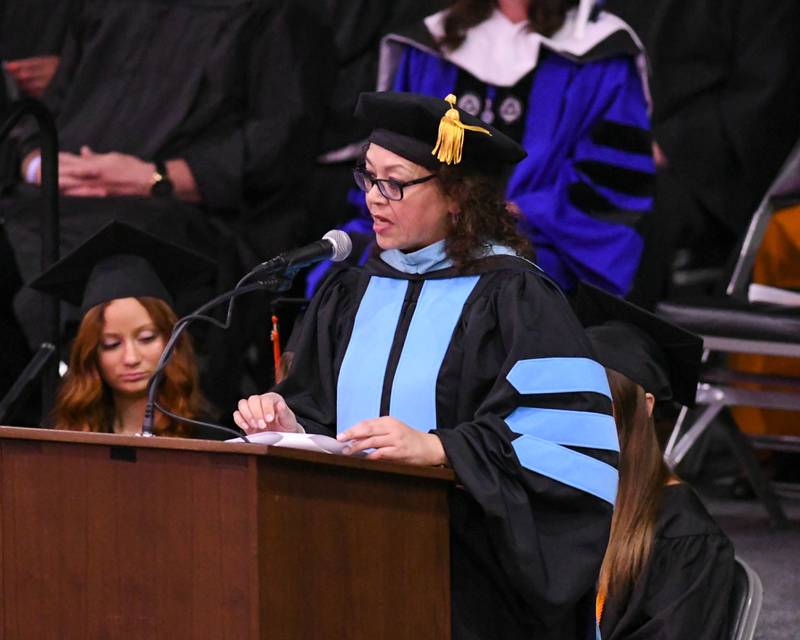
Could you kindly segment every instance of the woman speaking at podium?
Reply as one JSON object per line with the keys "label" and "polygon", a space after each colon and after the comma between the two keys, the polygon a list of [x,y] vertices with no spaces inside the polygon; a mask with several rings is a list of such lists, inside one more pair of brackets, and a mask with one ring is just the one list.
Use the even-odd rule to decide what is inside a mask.
{"label": "woman speaking at podium", "polygon": [[527,257],[531,251],[504,199],[506,177],[526,152],[510,138],[453,106],[456,100],[388,92],[362,94],[355,112],[373,127],[362,165],[354,169],[355,183],[365,192],[379,251],[363,268],[334,272],[314,296],[294,346],[294,359],[286,379],[271,392],[241,400],[233,419],[248,433],[265,430],[321,432],[347,442],[351,453],[368,451],[368,457],[420,465],[450,465],[464,490],[453,491],[451,506],[453,638],[554,639],[595,639],[595,585],[606,545],[616,488],[618,445],[605,370],[591,359],[586,337],[559,290]]}
{"label": "woman speaking at podium", "polygon": [[[59,389],[52,417],[54,427],[83,431],[138,434],[141,430],[147,398],[147,385],[176,321],[172,292],[182,290],[213,271],[213,263],[193,252],[120,222],[111,222],[33,281],[30,286],[80,307],[80,324],[71,349],[68,371]],[[197,368],[188,335],[184,335],[178,343],[161,386],[160,402],[171,411],[190,418],[197,417],[206,406],[199,389]],[[160,435],[186,436],[193,435],[186,427],[158,414],[155,431]]]}

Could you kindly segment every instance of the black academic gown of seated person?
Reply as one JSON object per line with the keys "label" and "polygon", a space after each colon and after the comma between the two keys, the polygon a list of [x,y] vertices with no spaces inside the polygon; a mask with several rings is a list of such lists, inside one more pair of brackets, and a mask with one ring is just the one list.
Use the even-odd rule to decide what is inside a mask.
{"label": "black academic gown of seated person", "polygon": [[[222,233],[230,239],[224,255],[241,254],[248,263],[292,247],[305,221],[297,189],[314,158],[314,140],[321,125],[334,56],[331,32],[305,0],[87,0],[64,46],[60,66],[44,100],[56,117],[61,151],[78,153],[84,144],[99,153],[114,151],[135,156],[149,162],[179,158],[188,163],[202,198],[202,205],[193,205],[168,197],[61,198],[61,255],[72,249],[111,219],[119,219],[217,257]],[[23,282],[31,280],[39,272],[39,213],[41,205],[40,190],[21,183],[0,202],[0,214]],[[20,157],[40,145],[34,128],[20,150]],[[22,313],[23,324],[36,320]]]}
{"label": "black academic gown of seated person", "polygon": [[603,640],[723,640],[729,637],[730,614],[729,601],[733,581],[734,551],[731,543],[712,518],[691,488],[684,484],[666,486],[655,535],[652,558],[627,599],[610,598],[606,601],[600,625]]}
{"label": "black academic gown of seated person", "polygon": [[362,419],[390,415],[417,429],[438,434],[460,485],[451,498],[452,621],[454,639],[594,640],[596,631],[594,611],[595,584],[607,541],[616,480],[617,444],[604,369],[590,358],[587,340],[558,288],[530,263],[510,254],[485,257],[465,273],[457,273],[434,245],[415,253],[383,252],[393,260],[374,258],[362,268],[333,273],[316,294],[291,345],[295,355],[288,377],[277,388],[308,432],[336,435]]}

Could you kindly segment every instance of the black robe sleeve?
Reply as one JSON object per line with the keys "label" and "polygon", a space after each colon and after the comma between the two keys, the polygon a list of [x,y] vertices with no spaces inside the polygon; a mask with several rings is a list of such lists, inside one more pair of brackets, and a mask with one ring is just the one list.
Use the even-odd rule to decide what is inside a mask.
{"label": "black robe sleeve", "polygon": [[331,274],[315,295],[304,315],[300,325],[295,328],[290,340],[292,359],[287,377],[272,390],[282,395],[306,431],[336,437],[336,390],[337,372],[343,358],[349,330],[351,330],[358,303],[357,291],[362,278],[358,271],[344,270]]}
{"label": "black robe sleeve", "polygon": [[[81,32],[84,26],[80,19],[76,18],[73,22],[70,30],[65,34],[60,56],[59,66],[42,96],[42,100],[57,121],[65,96],[80,60],[81,54]],[[37,126],[32,122],[23,123],[20,128],[20,138],[18,143],[20,160],[33,150],[40,147],[39,131]]]}
{"label": "black robe sleeve", "polygon": [[[206,4],[183,1],[172,3],[88,3],[64,49],[61,65],[44,99],[57,119],[62,150],[76,152],[85,144],[100,152],[116,151],[148,160],[184,159],[189,166],[205,205],[211,211],[228,213],[257,208],[278,191],[297,188],[298,180],[312,163],[335,63],[331,27],[311,9],[308,0],[266,0],[257,3],[229,0]],[[23,145],[23,154],[39,145],[34,129]]]}
{"label": "black robe sleeve", "polygon": [[267,194],[282,189],[284,184],[295,184],[297,175],[310,168],[325,113],[323,106],[328,100],[335,68],[335,57],[330,26],[312,11],[307,0],[272,0],[253,12],[240,38],[241,53],[235,72],[245,93],[241,100],[240,113],[223,113],[214,127],[180,150],[180,155],[188,162],[206,204],[213,209],[235,208],[240,205],[252,206]]}
{"label": "black robe sleeve", "polygon": [[[553,379],[591,356],[583,333],[561,294],[535,273],[519,272],[512,275],[498,273],[486,286],[495,292],[478,300],[464,312],[460,336],[454,336],[454,343],[463,342],[463,378],[460,392],[453,389],[456,404],[470,404],[464,395],[481,396],[480,385],[485,384],[484,399],[471,417],[465,412],[456,428],[434,430],[443,443],[448,459],[465,491],[455,498],[452,509],[454,590],[459,583],[464,591],[454,596],[454,623],[461,637],[471,637],[469,629],[492,617],[480,613],[486,606],[505,610],[506,629],[481,631],[501,637],[572,638],[594,637],[594,610],[586,604],[594,598],[594,587],[608,538],[612,504],[587,490],[596,490],[590,473],[573,485],[532,464],[546,448],[569,465],[603,469],[616,482],[616,451],[568,445],[561,447],[533,438],[528,446],[518,446],[524,437],[512,417],[519,410],[553,410],[579,422],[589,412],[606,418],[606,435],[617,443],[608,397],[589,391],[561,393],[531,393],[542,389],[516,388],[510,371],[522,363],[553,362]],[[592,372],[606,385],[605,371],[598,365]],[[570,388],[556,380],[552,387]],[[558,374],[558,364],[566,367]],[[583,376],[576,367],[576,378]]]}

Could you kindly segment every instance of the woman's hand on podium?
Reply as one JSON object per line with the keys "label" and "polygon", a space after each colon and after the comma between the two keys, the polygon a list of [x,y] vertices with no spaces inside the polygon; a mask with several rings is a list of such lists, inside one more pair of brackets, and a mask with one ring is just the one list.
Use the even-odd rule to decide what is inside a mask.
{"label": "woman's hand on podium", "polygon": [[245,399],[241,399],[238,404],[238,410],[234,412],[233,417],[235,423],[248,434],[266,431],[289,432],[301,433],[305,431],[296,419],[295,415],[288,406],[281,395],[270,392],[262,395],[253,395]]}
{"label": "woman's hand on podium", "polygon": [[438,436],[417,430],[390,416],[361,421],[336,437],[341,442],[352,441],[344,453],[351,454],[368,449],[375,449],[366,456],[370,459],[380,459],[427,466],[447,465],[447,457],[441,442]]}

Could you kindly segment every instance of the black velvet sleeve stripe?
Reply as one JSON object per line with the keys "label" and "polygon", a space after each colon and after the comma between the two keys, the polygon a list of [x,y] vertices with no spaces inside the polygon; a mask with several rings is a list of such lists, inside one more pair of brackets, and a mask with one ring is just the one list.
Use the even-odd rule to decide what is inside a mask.
{"label": "black velvet sleeve stripe", "polygon": [[647,197],[652,196],[654,189],[654,177],[651,173],[645,172],[597,161],[580,161],[574,166],[597,184],[618,192],[639,197]]}
{"label": "black velvet sleeve stripe", "polygon": [[619,468],[619,453],[614,451],[592,448],[563,445],[567,448],[591,457],[601,461],[616,468]]}
{"label": "black velvet sleeve stripe", "polygon": [[578,182],[568,186],[568,196],[571,203],[594,219],[613,224],[618,224],[636,228],[644,212],[620,209],[612,204],[603,196],[595,191],[589,184]]}
{"label": "black velvet sleeve stripe", "polygon": [[606,414],[612,414],[611,400],[602,394],[590,392],[571,392],[567,393],[539,394],[520,394],[518,406],[553,409],[563,409],[567,407],[572,411],[583,411]]}
{"label": "black velvet sleeve stripe", "polygon": [[606,213],[592,214],[593,219],[612,224],[616,224],[637,229],[642,218],[645,212],[640,211],[618,210]]}
{"label": "black velvet sleeve stripe", "polygon": [[577,182],[569,185],[568,190],[568,196],[571,203],[578,208],[588,213],[602,212],[607,213],[615,209],[614,205],[610,202],[602,195],[598,193],[588,184],[581,182]]}
{"label": "black velvet sleeve stripe", "polygon": [[591,138],[595,144],[612,148],[627,152],[650,156],[652,152],[652,137],[649,131],[636,126],[619,123],[607,120],[602,120],[592,129]]}

